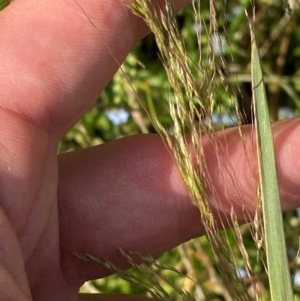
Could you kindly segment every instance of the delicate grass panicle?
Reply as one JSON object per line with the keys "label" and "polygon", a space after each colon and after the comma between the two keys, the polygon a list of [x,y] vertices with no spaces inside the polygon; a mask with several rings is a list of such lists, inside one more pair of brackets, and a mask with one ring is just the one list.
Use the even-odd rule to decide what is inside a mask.
{"label": "delicate grass panicle", "polygon": [[[182,176],[189,188],[194,204],[199,208],[209,241],[210,241],[222,274],[232,298],[238,300],[250,300],[249,296],[242,281],[237,277],[235,262],[226,239],[217,229],[216,220],[212,213],[206,192],[212,186],[206,173],[205,162],[201,142],[201,135],[209,135],[213,139],[215,147],[221,147],[216,139],[212,124],[212,114],[216,96],[216,87],[214,79],[218,73],[226,91],[232,92],[224,73],[227,69],[222,54],[217,60],[213,46],[207,58],[199,57],[198,71],[200,76],[193,74],[190,67],[193,63],[187,54],[177,25],[172,1],[167,1],[162,9],[152,0],[134,0],[129,7],[137,15],[143,18],[155,36],[160,53],[173,93],[169,98],[170,112],[174,125],[171,133],[158,124],[159,129],[167,138],[168,143],[175,157]],[[262,203],[264,221],[266,228],[265,235],[268,267],[268,273],[277,268],[277,282],[271,286],[271,295],[273,300],[291,300],[291,293],[290,276],[287,270],[285,244],[283,237],[282,224],[279,197],[276,169],[274,154],[272,135],[268,114],[266,97],[261,91],[263,87],[258,51],[253,40],[252,61],[253,92],[255,103],[255,117],[258,141],[258,148],[260,168],[260,182],[261,200],[258,198],[258,204]],[[247,254],[238,225],[233,212],[232,216],[236,237],[246,268],[251,280],[255,282],[254,274],[249,263]],[[210,5],[210,27],[206,29],[205,34],[216,37],[220,49],[223,49],[217,26],[215,5],[211,0]],[[201,21],[200,1],[193,1],[196,21]],[[268,230],[272,225],[278,228],[277,234],[281,234],[274,246],[270,247],[276,237]],[[191,161],[189,153],[191,144],[196,154],[196,167]],[[254,229],[261,229],[261,221],[258,217]],[[276,260],[282,262],[282,270],[276,266]],[[261,233],[254,232],[254,238],[259,237],[261,243]],[[267,155],[263,157],[261,148],[267,149]],[[224,18],[225,3],[220,13]],[[190,137],[190,141],[186,142],[186,132]],[[251,26],[251,36],[254,41],[254,34]],[[277,254],[272,254],[271,249],[276,249]],[[261,131],[268,129],[268,136]],[[199,122],[195,125],[195,116]],[[226,29],[226,23],[224,19],[224,29]],[[255,294],[259,298],[259,290]],[[270,190],[275,193],[267,194]],[[262,216],[259,211],[257,217]],[[277,196],[276,207],[274,203]],[[199,34],[198,40],[202,38]],[[268,181],[272,178],[273,182]]]}
{"label": "delicate grass panicle", "polygon": [[[225,300],[249,300],[262,298],[262,291],[259,286],[257,277],[250,263],[246,248],[243,243],[243,236],[233,208],[229,222],[233,225],[232,232],[218,230],[221,224],[217,224],[217,217],[213,214],[208,194],[214,192],[213,184],[207,171],[202,143],[202,137],[209,137],[216,153],[221,149],[225,154],[226,143],[219,141],[213,123],[213,110],[217,101],[217,85],[220,81],[229,98],[236,102],[236,93],[230,82],[227,65],[222,53],[222,41],[218,29],[217,16],[223,18],[223,31],[226,37],[226,21],[225,2],[217,12],[214,1],[210,0],[210,22],[208,27],[202,20],[200,0],[193,0],[195,23],[205,26],[202,32],[197,32],[199,51],[199,62],[193,61],[185,50],[185,45],[178,26],[172,1],[134,0],[128,6],[133,13],[142,18],[154,34],[160,53],[160,57],[166,72],[171,88],[168,100],[173,126],[167,129],[160,124],[154,115],[151,120],[160,133],[166,138],[168,146],[174,155],[181,174],[190,192],[194,205],[198,207],[205,230],[228,293]],[[254,221],[250,227],[258,252],[257,260],[263,260],[267,256],[266,268],[270,281],[271,300],[292,300],[290,276],[286,263],[286,254],[283,233],[272,134],[266,104],[262,74],[259,62],[259,54],[254,39],[254,31],[251,26],[252,44],[252,75],[255,121],[260,171],[260,183],[257,183],[257,211]],[[77,254],[81,259],[96,261],[117,273],[121,277],[133,284],[146,289],[153,297],[163,300],[171,300],[169,294],[160,284],[159,280],[168,281],[160,272],[166,269],[179,273],[173,268],[159,265],[152,259],[142,257],[145,264],[141,266],[136,265],[130,255],[121,251],[135,269],[135,273],[120,270],[111,263],[103,263],[89,254]],[[237,264],[227,235],[233,235],[240,251],[240,257],[253,289],[251,296],[244,281],[237,272]],[[204,296],[195,298],[172,283],[173,290],[179,294],[176,300],[205,300]],[[200,46],[203,35],[210,38],[210,51],[204,55]],[[236,109],[236,119],[240,130],[240,136],[244,142],[241,113]],[[229,170],[230,178],[237,182],[233,170]],[[212,36],[217,43],[219,51],[217,56]],[[245,220],[249,218],[245,209]],[[136,273],[140,273],[144,277],[139,277]],[[191,160],[191,149],[194,156]],[[270,228],[278,230],[270,232]],[[241,196],[241,206],[244,201]]]}
{"label": "delicate grass panicle", "polygon": [[[160,51],[161,58],[168,76],[173,92],[169,100],[170,112],[174,125],[170,135],[168,130],[156,123],[158,128],[167,138],[168,144],[175,156],[180,172],[190,191],[193,202],[200,210],[202,221],[206,229],[207,236],[212,246],[220,269],[227,287],[233,299],[242,300],[250,300],[245,285],[236,272],[236,265],[230,247],[227,242],[226,236],[218,231],[216,220],[211,210],[207,192],[209,190],[213,191],[206,169],[201,140],[202,135],[210,135],[215,147],[223,147],[218,142],[212,122],[212,116],[216,93],[215,76],[219,75],[226,90],[230,93],[230,88],[222,70],[227,68],[222,56],[217,58],[211,44],[211,51],[208,56],[199,60],[198,69],[199,75],[192,74],[190,65],[194,64],[187,54],[177,25],[172,1],[167,1],[163,10],[153,1],[135,0],[130,5],[130,9],[137,15],[143,18],[154,34]],[[222,47],[218,33],[217,24],[215,20],[216,12],[211,2],[211,27],[206,29],[205,34],[209,35],[213,33],[217,38],[220,48]],[[200,8],[200,3],[194,0],[194,9],[195,13],[201,21]],[[194,149],[197,163],[192,163],[190,156],[191,147]],[[189,133],[189,142],[185,139]],[[235,231],[240,231],[237,226]],[[194,123],[196,118],[198,122]]]}

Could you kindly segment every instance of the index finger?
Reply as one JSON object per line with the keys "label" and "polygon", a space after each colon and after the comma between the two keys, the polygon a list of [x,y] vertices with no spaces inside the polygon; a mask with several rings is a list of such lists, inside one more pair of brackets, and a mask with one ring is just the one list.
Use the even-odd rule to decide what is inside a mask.
{"label": "index finger", "polygon": [[[69,0],[42,0],[38,1],[25,0],[12,2],[0,15],[0,33],[1,37],[0,46],[2,53],[0,60],[1,72],[5,82],[0,89],[2,97],[0,101],[0,106],[17,114],[41,128],[54,135],[60,137],[75,123],[91,105],[116,71],[132,47],[148,30],[141,20],[131,14],[125,3],[129,1]],[[176,1],[178,9],[190,1],[184,0]]]}

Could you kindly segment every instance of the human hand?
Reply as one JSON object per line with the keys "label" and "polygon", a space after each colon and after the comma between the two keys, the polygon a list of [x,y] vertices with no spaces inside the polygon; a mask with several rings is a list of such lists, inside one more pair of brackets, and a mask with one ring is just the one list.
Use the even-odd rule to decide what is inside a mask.
{"label": "human hand", "polygon": [[[81,251],[112,262],[121,267],[127,268],[127,263],[118,250],[134,250],[144,254],[155,256],[191,238],[204,233],[198,209],[191,205],[187,189],[180,176],[172,157],[165,147],[160,137],[153,135],[144,135],[122,139],[97,147],[57,156],[56,151],[58,142],[92,104],[118,68],[112,54],[121,63],[130,49],[148,31],[141,21],[130,14],[122,1],[96,0],[39,0],[25,0],[14,2],[0,14],[0,70],[2,77],[0,107],[1,151],[0,162],[1,179],[0,190],[0,301],[95,300],[138,300],[129,296],[100,296],[77,295],[78,289],[87,279],[106,277],[110,272],[95,263],[80,261],[73,252]],[[299,206],[299,175],[296,157],[298,148],[299,120],[293,120],[276,126],[279,168],[284,210]],[[224,133],[229,146],[229,158],[241,182],[241,190],[245,196],[246,204],[251,211],[254,189],[247,182],[244,151],[236,130],[232,129]],[[207,164],[217,190],[224,203],[219,209],[225,212],[228,208],[226,200],[235,200],[235,186],[230,182],[226,186],[227,192],[225,197],[220,171],[208,141],[204,143],[204,148],[210,153]],[[90,18],[101,33],[102,38],[86,17]],[[176,2],[180,8],[187,2],[182,0]]]}

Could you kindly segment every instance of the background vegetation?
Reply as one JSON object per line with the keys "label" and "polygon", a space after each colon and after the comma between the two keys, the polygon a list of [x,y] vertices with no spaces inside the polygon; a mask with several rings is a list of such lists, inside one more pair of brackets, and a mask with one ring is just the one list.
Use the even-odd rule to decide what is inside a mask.
{"label": "background vegetation", "polygon": [[[123,66],[126,76],[121,72],[117,73],[95,104],[65,137],[59,146],[59,152],[70,151],[103,143],[125,136],[141,133],[156,132],[142,106],[146,106],[166,128],[172,124],[169,114],[168,98],[170,87],[158,55],[158,51],[153,34],[149,35],[138,44],[128,56]],[[262,59],[262,66],[265,77],[271,120],[295,117],[300,114],[300,14],[298,9],[291,20],[279,1],[259,0],[256,4],[256,37]],[[216,53],[222,52],[228,63],[228,76],[240,91],[239,96],[239,106],[243,113],[244,123],[252,123],[250,62],[251,44],[249,28],[244,9],[250,7],[250,0],[228,0],[226,4],[227,35],[220,24],[221,48],[214,36],[201,39],[203,55],[210,50],[209,45],[213,45]],[[171,280],[190,293],[196,301],[231,300],[226,288],[220,279],[218,270],[213,255],[206,238],[202,237],[187,243],[161,256],[158,261],[174,267],[184,275],[189,275],[194,281],[175,273],[166,272]],[[193,60],[198,61],[199,51],[197,40],[197,32],[205,30],[209,24],[210,14],[208,1],[201,1],[201,11],[203,19],[202,23],[195,23],[192,5],[188,6],[177,16],[187,51]],[[300,225],[297,211],[284,213],[286,240],[291,272],[294,277],[294,288],[295,300],[300,300],[300,276],[299,263],[297,259]],[[124,293],[147,294],[146,289],[133,286],[122,280],[117,276],[112,276],[105,279],[90,282],[83,287],[83,291],[99,291],[105,293]],[[235,125],[236,120],[233,114],[235,109],[234,104],[220,84],[217,100],[214,106],[214,122],[216,129]],[[251,262],[258,276],[258,285],[268,290],[267,277],[261,264],[256,262],[257,250],[252,240],[249,227],[244,225],[241,229],[245,244],[249,252]],[[242,259],[237,264],[237,271],[246,284],[250,294],[253,288],[245,275]],[[173,285],[169,285],[158,272],[164,288],[176,301],[176,292]],[[4,7],[10,1],[0,0],[0,6]],[[233,234],[228,230],[228,239],[234,240]],[[231,252],[238,254],[238,247]],[[221,21],[221,16],[217,16],[217,21]],[[215,2],[216,6],[225,4]]]}

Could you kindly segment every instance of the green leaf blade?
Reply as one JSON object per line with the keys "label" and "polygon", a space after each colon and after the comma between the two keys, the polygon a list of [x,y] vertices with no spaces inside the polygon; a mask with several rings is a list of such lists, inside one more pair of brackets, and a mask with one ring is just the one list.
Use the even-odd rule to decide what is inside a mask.
{"label": "green leaf blade", "polygon": [[272,301],[288,301],[293,300],[293,295],[291,283],[291,278],[288,265],[284,235],[280,198],[275,155],[272,130],[269,114],[265,89],[264,85],[259,53],[255,40],[253,29],[251,29],[252,43],[251,63],[252,83],[255,113],[255,118],[257,137],[257,143],[259,167],[262,203],[265,237],[266,250],[271,297]]}

